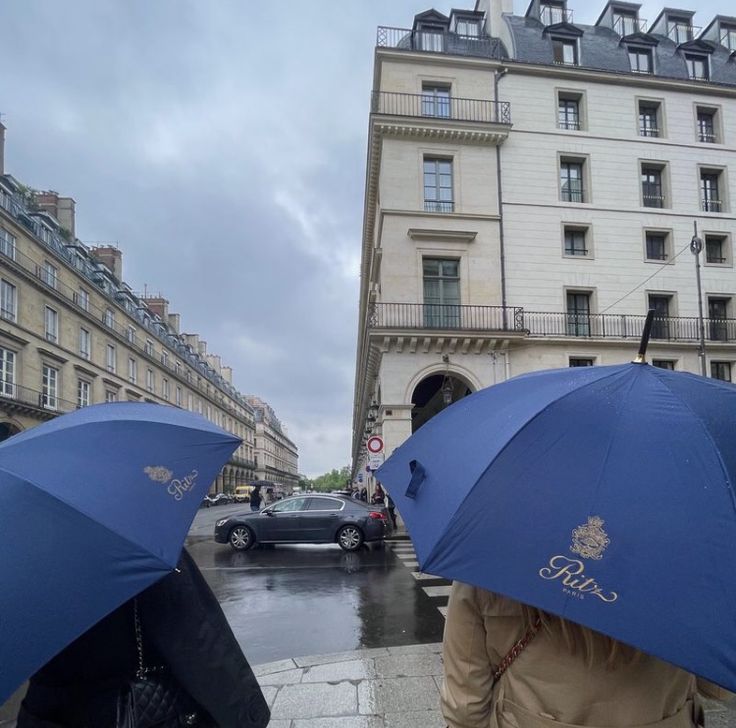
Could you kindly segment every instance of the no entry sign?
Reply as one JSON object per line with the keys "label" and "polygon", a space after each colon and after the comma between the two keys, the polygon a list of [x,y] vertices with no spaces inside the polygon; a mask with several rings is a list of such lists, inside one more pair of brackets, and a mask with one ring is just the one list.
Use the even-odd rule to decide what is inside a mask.
{"label": "no entry sign", "polygon": [[382,437],[378,436],[371,436],[367,441],[366,446],[369,454],[375,455],[383,452],[384,447],[384,443]]}

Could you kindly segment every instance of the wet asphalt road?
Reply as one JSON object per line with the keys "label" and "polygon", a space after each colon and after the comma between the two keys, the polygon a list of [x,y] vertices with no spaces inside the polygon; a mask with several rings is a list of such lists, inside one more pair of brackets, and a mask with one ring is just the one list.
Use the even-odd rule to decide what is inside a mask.
{"label": "wet asphalt road", "polygon": [[347,651],[356,649],[440,642],[445,621],[434,603],[395,554],[391,544],[370,544],[353,553],[346,553],[336,545],[281,545],[256,548],[246,552],[236,552],[228,545],[215,544],[212,537],[215,521],[232,513],[242,511],[244,506],[232,505],[200,510],[195,520],[187,545],[220,602],[240,644],[253,665],[297,656]]}

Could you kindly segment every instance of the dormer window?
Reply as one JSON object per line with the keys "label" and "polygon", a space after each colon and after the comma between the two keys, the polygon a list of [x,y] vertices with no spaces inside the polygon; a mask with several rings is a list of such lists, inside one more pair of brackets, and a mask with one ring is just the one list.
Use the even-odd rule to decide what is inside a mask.
{"label": "dormer window", "polygon": [[629,36],[639,31],[639,25],[637,17],[635,13],[631,13],[620,11],[614,11],[613,16],[613,28],[615,32],[622,36]]}
{"label": "dormer window", "polygon": [[693,80],[709,80],[709,70],[708,57],[703,55],[690,54],[685,54],[685,60],[687,65],[689,78]]}
{"label": "dormer window", "polygon": [[573,40],[552,38],[553,45],[554,61],[557,64],[578,66],[578,52],[577,41]]}
{"label": "dormer window", "polygon": [[554,25],[565,22],[568,20],[564,2],[551,2],[550,1],[540,3],[540,21],[546,26]]}
{"label": "dormer window", "polygon": [[653,73],[653,57],[651,49],[643,48],[629,47],[628,51],[631,68],[632,71],[638,73]]}
{"label": "dormer window", "polygon": [[667,26],[667,34],[670,39],[679,45],[687,42],[693,39],[693,29],[688,18],[682,17],[668,17]]}
{"label": "dormer window", "polygon": [[478,20],[473,18],[463,18],[461,17],[457,19],[455,29],[456,34],[469,37],[476,38],[480,37],[480,24]]}
{"label": "dormer window", "polygon": [[731,51],[736,51],[736,26],[731,26],[723,24],[720,27],[721,34],[720,35],[720,42]]}
{"label": "dormer window", "polygon": [[444,51],[445,28],[438,25],[431,25],[427,24],[420,27],[418,33],[421,50],[427,51],[442,52]]}

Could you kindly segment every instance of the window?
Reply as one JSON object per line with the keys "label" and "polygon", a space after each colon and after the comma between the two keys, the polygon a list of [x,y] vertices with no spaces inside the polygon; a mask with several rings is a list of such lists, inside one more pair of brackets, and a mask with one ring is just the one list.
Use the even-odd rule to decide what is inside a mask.
{"label": "window", "polygon": [[90,331],[80,326],[79,343],[79,348],[80,356],[84,359],[89,360],[91,355],[91,336]]}
{"label": "window", "polygon": [[725,297],[708,297],[709,336],[712,341],[725,341],[729,340],[729,330],[728,311],[730,303],[730,299]]}
{"label": "window", "polygon": [[657,359],[653,359],[651,364],[655,367],[664,369],[674,371],[676,362],[675,360]]}
{"label": "window", "polygon": [[16,353],[6,348],[0,348],[0,395],[8,397],[15,397],[15,392]]}
{"label": "window", "polygon": [[594,366],[594,359],[590,358],[576,357],[569,357],[569,367],[590,367]]}
{"label": "window", "polygon": [[709,80],[709,71],[708,58],[709,57],[691,54],[685,54],[685,59],[690,79],[695,80]]}
{"label": "window", "polygon": [[630,65],[632,72],[653,74],[653,58],[651,50],[639,48],[631,47],[628,50]]}
{"label": "window", "polygon": [[721,24],[721,44],[725,46],[732,51],[736,51],[736,26],[730,26]]}
{"label": "window", "polygon": [[48,365],[44,364],[42,368],[42,407],[54,410],[58,408],[59,371],[59,370]]}
{"label": "window", "polygon": [[429,212],[450,213],[454,211],[453,192],[453,165],[452,160],[431,158],[424,158],[424,209]]}
{"label": "window", "polygon": [[133,358],[129,358],[128,365],[128,379],[131,383],[136,384],[137,382],[137,361]]}
{"label": "window", "polygon": [[704,143],[718,143],[716,127],[716,110],[698,107],[697,112],[698,140]]}
{"label": "window", "polygon": [[178,361],[176,361],[175,364],[175,373],[178,375],[180,375],[181,371],[181,363]]}
{"label": "window", "polygon": [[655,261],[659,262],[668,260],[669,256],[669,235],[664,232],[651,232],[647,231],[645,236],[646,248],[646,260]]}
{"label": "window", "polygon": [[567,291],[567,334],[573,336],[590,336],[590,293],[586,292]]}
{"label": "window", "polygon": [[193,402],[193,395],[190,393],[188,393],[187,400],[187,409],[190,411],[194,411]]}
{"label": "window", "polygon": [[58,312],[47,305],[44,312],[45,334],[45,339],[55,344],[58,340]]}
{"label": "window", "polygon": [[421,50],[433,52],[444,52],[445,27],[439,26],[424,25],[420,30],[417,38],[419,47]]}
{"label": "window", "polygon": [[0,315],[4,319],[15,322],[17,318],[17,290],[16,286],[3,279],[0,282]]}
{"label": "window", "polygon": [[116,349],[114,345],[108,344],[106,348],[106,367],[108,372],[115,373],[116,371]]}
{"label": "window", "polygon": [[542,23],[547,26],[561,23],[567,20],[563,2],[546,2],[540,4],[540,18]]}
{"label": "window", "polygon": [[648,308],[655,311],[651,333],[651,337],[657,339],[670,339],[670,334],[669,330],[670,324],[670,312],[672,296],[668,295],[654,294],[648,295]]}
{"label": "window", "polygon": [[275,504],[272,508],[272,512],[291,512],[304,510],[303,509],[308,498],[292,498],[292,499],[281,501]]}
{"label": "window", "polygon": [[168,353],[164,350],[162,350],[161,355],[161,361],[162,365],[167,367],[169,366],[168,359]]}
{"label": "window", "polygon": [[41,269],[41,279],[44,283],[53,288],[57,288],[58,274],[58,269],[48,261],[45,261]]}
{"label": "window", "polygon": [[164,399],[168,401],[170,396],[169,381],[168,379],[162,377],[162,395]]}
{"label": "window", "polygon": [[76,301],[79,307],[86,311],[90,310],[89,309],[89,294],[84,288],[80,288],[77,294]]}
{"label": "window", "polygon": [[16,257],[16,237],[6,230],[0,227],[0,253],[14,261]]}
{"label": "window", "polygon": [[584,227],[579,227],[565,226],[564,230],[565,246],[565,255],[569,256],[584,257],[589,256],[589,251],[587,245],[587,236],[588,230]]}
{"label": "window", "polygon": [[106,390],[105,395],[105,402],[109,403],[111,402],[115,402],[118,400],[118,396],[116,392],[111,390]]}
{"label": "window", "polygon": [[107,308],[104,315],[103,321],[106,326],[110,328],[114,328],[115,324],[115,315],[113,309]]}
{"label": "window", "polygon": [[307,499],[307,506],[306,510],[313,511],[341,511],[344,507],[344,503],[336,499],[325,497],[312,497]]}
{"label": "window", "polygon": [[175,403],[177,407],[181,407],[182,405],[182,388],[179,386],[176,387],[176,392]]}
{"label": "window", "polygon": [[615,11],[613,14],[613,28],[615,32],[622,36],[627,36],[638,32],[639,28],[636,14],[632,13],[627,13],[619,11]]}
{"label": "window", "polygon": [[670,39],[679,45],[680,44],[685,43],[691,40],[693,36],[692,32],[692,28],[688,19],[686,18],[668,18],[667,29],[668,30],[667,34]]}
{"label": "window", "polygon": [[422,87],[422,115],[431,117],[450,118],[451,112],[450,87],[446,85],[440,85],[432,83],[424,83]]}
{"label": "window", "polygon": [[552,39],[554,61],[556,64],[571,65],[578,65],[578,49],[577,42],[573,40]]}
{"label": "window", "polygon": [[660,137],[660,104],[646,101],[639,101],[639,135],[645,137]]}
{"label": "window", "polygon": [[642,194],[642,203],[644,207],[657,208],[665,208],[665,198],[663,186],[662,172],[662,168],[645,165],[642,165],[641,172]]}
{"label": "window", "polygon": [[459,35],[467,36],[477,38],[480,36],[480,26],[478,20],[469,18],[458,18],[456,25],[455,32]]}
{"label": "window", "polygon": [[423,263],[424,320],[425,328],[457,328],[460,324],[460,297],[459,260],[434,259],[424,258]]}
{"label": "window", "polygon": [[78,381],[77,396],[77,407],[79,408],[87,406],[90,404],[90,383],[87,381],[79,379]]}
{"label": "window", "polygon": [[558,128],[568,130],[578,130],[582,129],[580,108],[581,106],[581,96],[561,92],[558,97]]}
{"label": "window", "polygon": [[132,326],[128,326],[126,332],[126,338],[129,342],[134,343],[136,342],[136,329]]}
{"label": "window", "polygon": [[723,362],[711,361],[711,378],[712,378],[728,382],[732,382],[731,371],[732,366],[731,362]]}
{"label": "window", "polygon": [[154,392],[155,388],[155,384],[154,371],[150,368],[146,370],[146,388],[148,392]]}
{"label": "window", "polygon": [[563,158],[560,163],[561,201],[582,203],[586,201],[583,183],[583,162],[579,160],[570,160]]}
{"label": "window", "polygon": [[700,183],[701,193],[701,209],[706,212],[713,212],[720,213],[724,211],[720,192],[719,188],[721,175],[719,171],[702,170]]}
{"label": "window", "polygon": [[705,242],[706,264],[723,265],[729,263],[728,248],[728,238],[724,235],[705,235]]}

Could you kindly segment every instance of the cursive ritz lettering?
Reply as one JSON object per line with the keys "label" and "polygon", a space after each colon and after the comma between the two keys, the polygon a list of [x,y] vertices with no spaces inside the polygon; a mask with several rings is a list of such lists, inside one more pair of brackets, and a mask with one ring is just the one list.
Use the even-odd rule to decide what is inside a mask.
{"label": "cursive ritz lettering", "polygon": [[180,501],[183,497],[185,492],[191,490],[195,483],[199,472],[195,469],[188,475],[183,478],[171,480],[167,488],[168,493],[173,496],[175,500]]}
{"label": "cursive ritz lettering", "polygon": [[576,592],[582,595],[589,594],[597,597],[607,603],[615,602],[619,595],[615,592],[604,592],[594,579],[587,577],[584,573],[584,565],[582,561],[567,558],[563,556],[556,556],[551,558],[548,566],[540,569],[539,574],[544,580],[560,580],[567,591]]}

